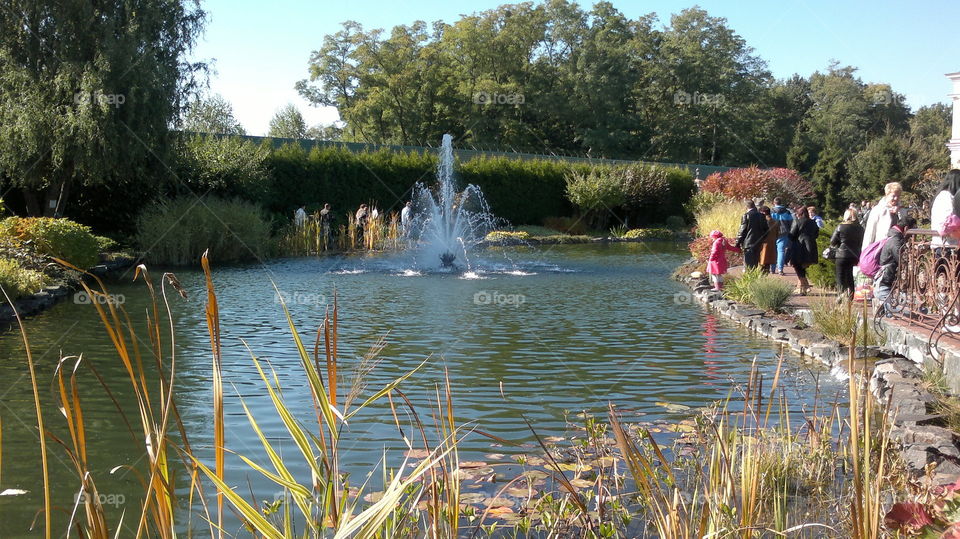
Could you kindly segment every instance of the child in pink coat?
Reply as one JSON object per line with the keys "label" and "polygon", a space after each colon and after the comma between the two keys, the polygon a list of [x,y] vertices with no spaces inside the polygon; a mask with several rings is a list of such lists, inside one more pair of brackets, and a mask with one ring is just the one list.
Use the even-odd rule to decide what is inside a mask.
{"label": "child in pink coat", "polygon": [[728,262],[726,256],[727,251],[741,252],[740,248],[730,243],[719,230],[714,230],[710,233],[710,237],[713,241],[708,259],[707,270],[710,275],[714,286],[714,290],[722,290],[723,282],[723,275],[728,271]]}

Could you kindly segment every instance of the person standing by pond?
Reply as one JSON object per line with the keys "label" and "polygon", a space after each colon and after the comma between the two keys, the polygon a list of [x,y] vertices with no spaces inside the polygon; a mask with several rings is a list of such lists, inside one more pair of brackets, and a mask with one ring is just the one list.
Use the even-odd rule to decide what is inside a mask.
{"label": "person standing by pond", "polygon": [[728,263],[726,255],[727,251],[742,252],[738,246],[731,245],[719,230],[714,230],[710,233],[710,237],[713,241],[708,260],[707,269],[713,283],[715,292],[723,289],[723,277],[726,273],[728,269]]}
{"label": "person standing by pond", "polygon": [[319,214],[319,219],[321,226],[321,231],[324,251],[329,249],[331,237],[331,231],[333,219],[333,214],[329,203],[325,203]]}
{"label": "person standing by pond", "polygon": [[294,217],[294,223],[297,228],[302,228],[306,223],[307,219],[307,215],[305,209],[306,204],[301,204],[295,212]]}
{"label": "person standing by pond", "polygon": [[753,200],[746,200],[746,211],[741,220],[741,224],[736,244],[736,247],[741,248],[744,256],[744,264],[747,269],[755,268],[759,265],[760,249],[767,232],[768,226],[763,215],[759,213]]}
{"label": "person standing by pond", "polygon": [[411,232],[411,227],[413,218],[412,205],[412,201],[407,201],[401,211],[400,217],[401,235],[403,237],[408,237]]}
{"label": "person standing by pond", "polygon": [[365,229],[368,223],[369,217],[368,208],[367,204],[361,204],[356,213],[355,214],[355,221],[357,233],[357,241],[362,247],[364,240]]}
{"label": "person standing by pond", "polygon": [[763,273],[768,273],[775,271],[777,260],[777,240],[780,234],[780,226],[779,221],[773,219],[770,208],[766,206],[761,206],[758,211],[764,216],[768,226],[768,230],[760,250],[760,267]]}
{"label": "person standing by pond", "polygon": [[903,189],[899,182],[890,182],[884,186],[884,196],[871,209],[864,228],[864,236],[861,248],[865,248],[875,242],[887,237],[890,228],[898,223],[899,199]]}
{"label": "person standing by pond", "polygon": [[[948,221],[952,215],[960,217],[960,170],[954,169],[948,172],[944,181],[941,185],[931,207],[930,214],[931,228],[939,234],[943,233]],[[931,246],[939,256],[947,256],[956,250],[958,245],[958,240],[956,236],[948,235],[936,235],[931,241]]]}
{"label": "person standing by pond", "polygon": [[836,248],[836,255],[835,260],[837,285],[841,298],[845,296],[849,299],[853,297],[855,286],[853,268],[858,265],[863,238],[864,228],[859,224],[857,213],[852,209],[847,209],[844,213],[842,223],[838,225],[831,238],[830,246]]}
{"label": "person standing by pond", "polygon": [[797,217],[793,222],[790,235],[793,245],[793,253],[791,257],[792,264],[797,274],[799,283],[799,295],[806,295],[811,287],[808,280],[806,271],[809,266],[817,263],[819,254],[817,248],[816,240],[819,234],[819,228],[814,220],[810,219],[806,207],[800,207],[797,212]]}
{"label": "person standing by pond", "polygon": [[793,216],[789,209],[785,207],[781,198],[777,197],[773,199],[774,205],[771,213],[772,218],[779,222],[779,235],[776,242],[777,253],[776,272],[783,276],[784,273],[783,269],[788,262],[790,253],[791,243],[790,233],[793,221]]}
{"label": "person standing by pond", "polygon": [[898,219],[898,223],[891,227],[888,233],[889,238],[883,245],[878,260],[880,268],[877,274],[874,289],[874,297],[878,301],[877,305],[883,305],[890,293],[898,272],[902,248],[906,241],[906,232],[915,226],[917,221],[912,217],[908,216]]}

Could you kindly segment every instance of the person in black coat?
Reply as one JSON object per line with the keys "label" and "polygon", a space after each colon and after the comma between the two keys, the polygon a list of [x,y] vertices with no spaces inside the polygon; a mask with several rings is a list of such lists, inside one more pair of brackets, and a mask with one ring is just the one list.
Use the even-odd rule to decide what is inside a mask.
{"label": "person in black coat", "polygon": [[756,268],[759,263],[760,251],[765,239],[768,229],[768,225],[765,218],[757,209],[753,200],[746,200],[746,206],[747,210],[742,217],[740,230],[737,239],[736,246],[742,249],[743,253],[745,267],[748,269]]}
{"label": "person in black coat", "polygon": [[847,209],[844,214],[842,223],[837,227],[832,236],[830,245],[836,249],[835,263],[836,267],[836,281],[841,297],[845,294],[847,298],[852,298],[855,288],[853,269],[859,262],[864,229],[858,222],[857,212],[852,209]]}
{"label": "person in black coat", "polygon": [[817,263],[819,254],[816,241],[819,234],[819,228],[814,220],[810,219],[806,207],[800,207],[796,213],[796,218],[793,223],[790,234],[794,247],[794,252],[791,259],[799,280],[799,294],[806,295],[811,287],[807,279],[806,268]]}

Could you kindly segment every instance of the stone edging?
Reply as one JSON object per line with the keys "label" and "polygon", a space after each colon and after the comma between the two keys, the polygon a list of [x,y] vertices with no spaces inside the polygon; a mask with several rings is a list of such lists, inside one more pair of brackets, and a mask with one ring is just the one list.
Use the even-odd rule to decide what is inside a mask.
{"label": "stone edging", "polygon": [[[857,347],[855,358],[880,358],[875,364],[869,383],[870,391],[883,406],[891,427],[891,438],[901,444],[901,452],[908,473],[915,478],[928,478],[932,485],[951,484],[960,479],[960,435],[940,426],[942,419],[933,409],[935,398],[924,386],[918,362],[887,348],[875,347]],[[693,290],[692,297],[712,310],[804,356],[816,359],[833,369],[844,369],[844,363],[849,357],[849,347],[827,338],[820,332],[802,327],[797,323],[770,317],[760,309],[725,299],[722,294],[712,290],[708,280],[703,277],[686,276],[678,279]]]}
{"label": "stone edging", "polygon": [[[34,294],[22,297],[14,301],[15,310],[22,318],[35,315],[42,312],[70,296],[72,292],[80,289],[79,278],[83,277],[90,278],[75,272],[79,279],[62,279],[59,284],[49,286]],[[115,272],[127,269],[135,263],[135,259],[125,257],[101,263],[89,269],[89,273],[98,277],[103,277]],[[6,329],[16,324],[16,317],[13,307],[8,303],[3,303],[0,307],[0,329]]]}

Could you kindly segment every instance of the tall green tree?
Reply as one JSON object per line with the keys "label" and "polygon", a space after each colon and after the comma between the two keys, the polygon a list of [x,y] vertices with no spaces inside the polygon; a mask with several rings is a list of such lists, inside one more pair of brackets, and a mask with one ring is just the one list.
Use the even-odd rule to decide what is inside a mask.
{"label": "tall green tree", "polygon": [[172,140],[168,128],[180,113],[203,65],[185,60],[206,17],[196,1],[181,0],[130,2],[125,0],[40,2],[33,0],[9,0],[0,11],[0,127],[0,179],[21,191],[30,214],[62,215],[72,192],[81,187],[96,186],[130,194],[157,179],[157,171],[164,170],[156,161],[165,160]]}
{"label": "tall green tree", "polygon": [[189,104],[185,112],[182,126],[184,131],[195,133],[231,135],[245,135],[246,131],[234,115],[232,104],[218,93],[206,98],[198,96]]}
{"label": "tall green tree", "polygon": [[291,103],[280,109],[273,117],[270,122],[268,136],[279,138],[285,138],[302,139],[307,137],[307,128],[305,120],[295,105]]}

